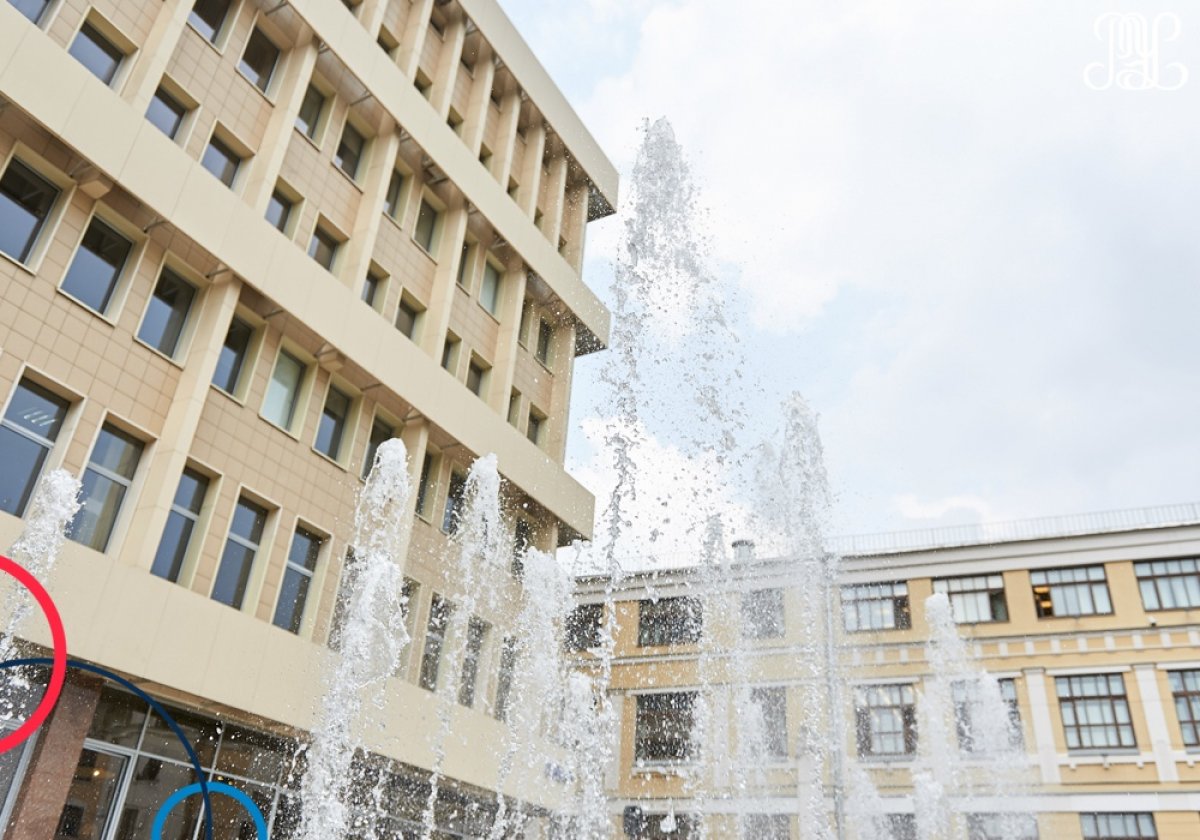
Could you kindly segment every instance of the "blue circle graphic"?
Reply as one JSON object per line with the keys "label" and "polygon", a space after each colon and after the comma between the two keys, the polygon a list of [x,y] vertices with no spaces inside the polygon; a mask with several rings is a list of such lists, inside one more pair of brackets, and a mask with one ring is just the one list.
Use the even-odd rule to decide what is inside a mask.
{"label": "blue circle graphic", "polygon": [[[222,793],[238,801],[251,816],[256,826],[259,840],[268,840],[268,831],[266,822],[259,808],[249,795],[237,788],[221,782],[211,781],[206,784],[209,791]],[[169,813],[177,804],[190,795],[203,792],[202,786],[196,782],[176,791],[159,808],[152,825],[151,840],[162,840],[162,832]]]}

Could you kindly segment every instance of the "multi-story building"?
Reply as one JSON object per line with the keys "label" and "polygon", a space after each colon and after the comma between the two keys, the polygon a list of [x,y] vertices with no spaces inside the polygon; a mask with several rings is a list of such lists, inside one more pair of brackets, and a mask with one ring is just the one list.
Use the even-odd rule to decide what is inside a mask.
{"label": "multi-story building", "polygon": [[[563,468],[574,357],[605,346],[610,315],[581,278],[586,223],[613,212],[617,173],[494,0],[4,0],[0,16],[0,546],[13,544],[38,476],[59,466],[82,478],[83,506],[48,586],[64,618],[70,655],[124,675],[174,709],[208,771],[251,792],[278,837],[288,837],[296,819],[289,764],[296,741],[313,725],[336,632],[355,497],[380,442],[398,436],[407,446],[416,501],[406,566],[412,644],[365,744],[397,781],[390,813],[398,836],[418,822],[435,750],[429,739],[447,616],[457,596],[442,557],[472,458],[495,452],[517,544],[552,549],[592,530],[593,499]],[[0,833],[14,840],[144,838],[162,800],[192,779],[180,748],[141,701],[112,684],[73,672],[54,714],[33,740],[0,760]],[[522,597],[519,569],[487,584],[502,591],[495,612],[471,617],[471,690],[458,692],[437,815],[441,837],[475,835],[495,801],[512,614]],[[564,781],[513,775],[502,791],[531,814],[555,810]],[[215,799],[221,820],[247,826],[221,836],[252,836],[250,819],[233,800]],[[172,837],[198,832],[194,798],[172,815]],[[48,632],[33,619],[24,635],[44,648]]]}
{"label": "multi-story building", "polygon": [[[997,837],[1194,839],[1200,832],[1200,505],[1169,508],[845,541],[831,614],[843,706],[845,742],[832,748],[870,775],[897,838],[914,837],[913,767],[932,758],[921,734],[921,707],[931,674],[926,598],[938,591],[947,594],[956,629],[976,663],[995,677],[1016,730],[1019,779],[1006,796],[973,808],[1030,813],[1018,829],[995,830],[995,814],[963,812],[960,827],[973,840]],[[799,742],[834,730],[799,699],[806,678],[804,634],[822,626],[823,617],[805,616],[796,561],[750,558],[744,545],[730,573],[714,576],[695,567],[640,573],[613,582],[604,577],[580,578],[570,643],[580,668],[596,670],[608,603],[616,612],[610,689],[619,739],[607,779],[615,835],[620,833],[629,808],[631,836],[684,838],[700,812],[711,836],[768,839],[810,837],[799,823]],[[704,742],[737,730],[729,700],[739,673],[767,729],[756,767],[704,767]],[[956,734],[966,772],[988,771],[985,758],[971,766],[969,726]],[[703,733],[696,712],[701,693],[715,722]],[[970,710],[955,706],[951,733]],[[673,813],[675,831],[660,826]],[[728,598],[733,608],[712,610]]]}

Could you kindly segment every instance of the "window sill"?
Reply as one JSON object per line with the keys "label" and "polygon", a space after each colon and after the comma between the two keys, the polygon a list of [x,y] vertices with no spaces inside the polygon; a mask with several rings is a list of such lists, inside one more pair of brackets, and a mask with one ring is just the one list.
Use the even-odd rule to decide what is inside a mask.
{"label": "window sill", "polygon": [[634,775],[681,775],[697,766],[695,761],[643,761],[633,764],[632,771]]}
{"label": "window sill", "polygon": [[7,261],[26,273],[33,277],[37,277],[37,271],[33,264],[23,262],[5,252],[0,251],[0,257]]}
{"label": "window sill", "polygon": [[345,472],[349,471],[347,465],[319,450],[315,446],[310,448],[312,452],[323,460]]}
{"label": "window sill", "polygon": [[1117,757],[1125,757],[1138,756],[1142,753],[1139,747],[1114,747],[1107,748],[1068,749],[1066,755],[1070,758],[1080,758],[1091,757],[1098,758],[1110,756]]}
{"label": "window sill", "polygon": [[[87,312],[87,314],[95,318],[109,327],[115,329],[117,325],[116,319],[108,314],[100,312],[77,298],[65,290],[61,286],[57,286],[56,292],[68,300],[73,305],[81,308]],[[116,290],[114,290],[113,297],[116,298]],[[119,307],[109,307],[115,309],[119,309]]]}
{"label": "window sill", "polygon": [[336,172],[343,178],[361,195],[363,194],[363,188],[356,179],[352,177],[341,168],[334,160],[330,159],[329,163]]}
{"label": "window sill", "polygon": [[210,381],[209,388],[240,407],[246,407],[246,402],[245,397],[240,397],[223,389]]}
{"label": "window sill", "polygon": [[299,436],[298,432],[278,424],[259,412],[258,416],[261,420],[273,428],[283,433],[294,440],[299,440]]}
{"label": "window sill", "polygon": [[185,360],[181,358],[180,359],[170,356],[135,336],[134,343],[140,345],[178,369],[183,370],[185,366]]}
{"label": "window sill", "polygon": [[916,754],[907,754],[905,755],[881,755],[859,756],[859,762],[864,766],[869,767],[873,766],[891,769],[896,766],[909,764],[916,760]]}
{"label": "window sill", "polygon": [[297,134],[319,154],[321,151],[320,141],[323,137],[323,127],[317,131],[318,137],[311,137],[293,122],[293,131]]}
{"label": "window sill", "polygon": [[497,326],[501,325],[501,321],[498,315],[487,308],[480,300],[476,299],[476,304]]}
{"label": "window sill", "polygon": [[415,236],[412,236],[411,239],[413,244],[417,247],[418,251],[432,262],[435,266],[439,263],[434,255],[416,240]]}
{"label": "window sill", "polygon": [[212,50],[219,56],[223,57],[228,46],[230,38],[230,31],[235,22],[227,20],[223,21],[221,29],[217,34],[217,39],[220,43],[214,43],[194,26],[190,20],[190,15],[189,19],[186,23],[186,28],[192,31],[206,47]]}
{"label": "window sill", "polygon": [[[235,69],[236,75],[249,84],[254,93],[258,94],[269,106],[274,107],[276,103],[271,94],[263,90],[238,67]],[[272,84],[276,81],[274,74],[272,74],[272,78],[268,84],[268,88],[272,88]],[[277,65],[276,72],[279,69]]]}
{"label": "window sill", "polygon": [[397,230],[402,232],[403,229],[399,220],[391,214],[385,209],[381,211],[381,215],[393,225],[395,226]]}

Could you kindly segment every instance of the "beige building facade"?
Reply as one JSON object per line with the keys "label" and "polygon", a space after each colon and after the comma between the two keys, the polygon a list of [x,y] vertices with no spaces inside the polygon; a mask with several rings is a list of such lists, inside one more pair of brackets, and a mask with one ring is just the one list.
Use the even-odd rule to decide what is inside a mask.
{"label": "beige building facade", "polygon": [[[459,595],[443,560],[462,500],[464,476],[475,456],[496,453],[514,545],[551,550],[591,531],[594,499],[563,468],[574,358],[605,347],[609,313],[581,278],[587,222],[610,214],[617,201],[617,173],[494,0],[5,0],[0,3],[0,367],[0,546],[14,543],[38,477],[58,467],[82,478],[84,503],[48,585],[66,624],[70,655],[123,675],[174,709],[210,774],[250,790],[276,837],[291,837],[296,821],[294,746],[314,724],[326,672],[338,646],[355,498],[381,442],[398,437],[407,447],[416,499],[406,566],[410,644],[404,666],[391,681],[365,745],[403,793],[390,807],[394,837],[413,836],[435,757],[431,740],[449,611]],[[162,799],[191,780],[184,758],[142,701],[104,681],[73,673],[54,714],[34,739],[0,759],[0,834],[14,840],[143,838]],[[523,591],[516,563],[491,614],[472,615],[473,686],[455,706],[437,815],[440,837],[477,836],[495,803],[505,722],[505,652]],[[499,788],[515,807],[544,816],[562,805],[563,780],[512,772]],[[174,837],[197,835],[196,811],[181,807]],[[245,837],[250,817],[226,802],[220,815]],[[44,650],[50,635],[34,618],[20,634]]]}
{"label": "beige building facade", "polygon": [[[922,712],[932,672],[925,602],[935,592],[945,592],[969,657],[997,678],[1015,740],[1016,779],[1005,795],[957,805],[955,836],[972,838],[1156,838],[1182,840],[1200,836],[1200,506],[1182,504],[1171,510],[1087,519],[1063,527],[1034,523],[923,549],[892,539],[849,542],[834,585],[830,621],[841,682],[844,743],[831,745],[854,772],[865,772],[873,781],[895,838],[915,838],[914,769],[936,759],[922,735]],[[771,840],[814,836],[799,823],[803,739],[831,737],[832,727],[803,703],[805,681],[811,679],[803,636],[825,619],[807,617],[796,565],[777,560],[750,559],[743,544],[741,559],[717,583],[694,568],[632,575],[614,584],[605,577],[580,578],[570,641],[579,668],[599,674],[603,623],[616,627],[609,689],[619,736],[606,780],[615,834],[651,838],[699,836],[701,815],[709,836]],[[753,766],[739,765],[737,745],[721,747],[735,758],[706,765],[702,751],[736,735],[750,707],[767,728]],[[998,773],[987,757],[971,757],[969,709],[956,705],[949,732],[965,774]],[[735,706],[731,698],[740,687],[753,706]],[[707,730],[700,722],[700,697],[712,718]],[[832,778],[826,777],[830,820],[834,811]],[[1002,826],[997,813],[1028,814]],[[675,820],[674,832],[661,827],[668,814]]]}

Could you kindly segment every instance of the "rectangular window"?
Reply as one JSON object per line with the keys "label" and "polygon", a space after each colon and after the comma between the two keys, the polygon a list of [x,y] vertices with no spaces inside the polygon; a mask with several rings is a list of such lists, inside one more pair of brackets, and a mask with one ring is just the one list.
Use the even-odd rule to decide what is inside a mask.
{"label": "rectangular window", "polygon": [[112,82],[125,56],[124,52],[107,38],[89,21],[83,24],[71,45],[69,53],[94,75],[107,85]]}
{"label": "rectangular window", "polygon": [[50,0],[9,0],[9,3],[15,7],[19,12],[35,25],[39,24],[43,14],[50,3]]}
{"label": "rectangular window", "polygon": [[1200,747],[1200,669],[1192,670],[1171,671],[1168,675],[1184,745],[1189,748]]}
{"label": "rectangular window", "polygon": [[342,443],[350,413],[352,398],[330,385],[319,422],[314,448],[332,459],[337,460],[341,451]]}
{"label": "rectangular window", "polygon": [[133,246],[129,240],[119,235],[110,226],[93,217],[74,256],[62,283],[62,289],[88,307],[101,314],[106,312],[117,284]]}
{"label": "rectangular window", "polygon": [[1014,680],[1010,678],[997,680],[1000,698],[1005,707],[1004,730],[995,730],[991,728],[998,722],[989,719],[990,710],[986,693],[992,689],[982,679],[954,681],[951,686],[958,746],[964,753],[981,754],[1021,746],[1023,742],[1018,704]]}
{"label": "rectangular window", "polygon": [[537,409],[531,407],[527,420],[527,424],[526,435],[528,440],[537,445],[541,445],[542,430],[545,418]]}
{"label": "rectangular window", "polygon": [[444,369],[454,374],[454,370],[457,366],[458,350],[461,344],[460,340],[450,335],[448,335],[443,346],[441,365]]}
{"label": "rectangular window", "polygon": [[517,518],[514,528],[513,552],[510,567],[511,574],[518,580],[522,579],[524,574],[524,566],[526,553],[534,547],[534,538],[533,529],[529,521],[523,518]]}
{"label": "rectangular window", "polygon": [[483,397],[486,369],[474,358],[469,362],[466,383],[468,389],[477,396]]}
{"label": "rectangular window", "polygon": [[464,241],[461,251],[456,281],[457,285],[465,289],[467,288],[469,279],[468,270],[470,262],[470,254],[471,246],[468,242]]}
{"label": "rectangular window", "polygon": [[1060,676],[1055,679],[1067,747],[1072,750],[1109,749],[1113,748],[1130,749],[1137,747],[1122,675],[1117,673],[1079,676]]}
{"label": "rectangular window", "polygon": [[849,585],[841,587],[841,595],[844,629],[848,632],[907,629],[911,627],[910,604],[906,582],[890,582]]}
{"label": "rectangular window", "polygon": [[365,147],[366,142],[362,134],[347,121],[344,126],[342,135],[335,153],[334,161],[343,172],[352,179],[356,178]]}
{"label": "rectangular window", "polygon": [[151,573],[172,582],[177,582],[189,550],[190,543],[198,525],[199,517],[210,479],[190,468],[185,468],[172,503],[168,519],[153,562]]}
{"label": "rectangular window", "polygon": [[255,28],[250,36],[238,67],[239,71],[261,91],[265,93],[268,89],[280,56],[280,49],[259,29]]}
{"label": "rectangular window", "polygon": [[1152,840],[1158,837],[1153,815],[1149,813],[1096,813],[1080,815],[1082,835],[1085,840],[1141,840],[1148,837]]}
{"label": "rectangular window", "polygon": [[399,303],[395,325],[402,334],[411,339],[415,339],[420,310],[408,299],[402,296]]}
{"label": "rectangular window", "polygon": [[917,747],[917,730],[914,688],[909,684],[877,685],[861,687],[856,691],[855,716],[858,753],[860,757],[901,757],[914,755]]}
{"label": "rectangular window", "polygon": [[1030,814],[1014,813],[995,813],[991,814],[971,814],[967,815],[968,829],[968,840],[1038,840],[1038,831],[1036,818]]}
{"label": "rectangular window", "polygon": [[236,393],[249,352],[250,343],[254,332],[253,327],[235,316],[231,322],[222,346],[214,374],[213,385],[232,395]]}
{"label": "rectangular window", "polygon": [[295,203],[291,200],[278,189],[275,189],[270,197],[266,214],[266,219],[280,231],[286,234],[288,226]]}
{"label": "rectangular window", "polygon": [[404,176],[399,171],[394,170],[391,175],[385,197],[385,204],[384,208],[387,215],[394,219],[398,219],[401,209],[401,201],[404,182]]}
{"label": "rectangular window", "polygon": [[512,637],[506,637],[502,644],[493,714],[496,719],[502,722],[507,721],[508,709],[518,656],[518,649],[517,640]]}
{"label": "rectangular window", "polygon": [[548,367],[550,365],[551,345],[553,334],[553,328],[546,320],[539,320],[538,333],[535,354],[537,360]]}
{"label": "rectangular window", "polygon": [[494,315],[496,314],[499,301],[500,271],[489,261],[485,260],[479,296],[479,301],[488,312]]}
{"label": "rectangular window", "polygon": [[440,214],[428,201],[422,199],[414,232],[414,239],[421,248],[429,253],[433,252]]}
{"label": "rectangular window", "polygon": [[17,385],[0,424],[0,462],[4,467],[0,472],[0,510],[19,517],[23,515],[65,419],[69,405],[67,401],[26,379],[22,379]]}
{"label": "rectangular window", "polygon": [[575,652],[599,648],[602,640],[602,626],[604,611],[603,603],[577,605],[567,616],[564,629],[564,639],[566,650]]}
{"label": "rectangular window", "polygon": [[640,763],[649,762],[677,762],[686,761],[695,757],[695,752],[692,734],[696,696],[696,692],[667,692],[636,695],[635,747],[635,760]]}
{"label": "rectangular window", "polygon": [[911,813],[891,814],[886,817],[891,840],[918,840],[915,815]]}
{"label": "rectangular window", "polygon": [[273,620],[275,625],[292,633],[298,633],[302,624],[307,597],[311,586],[324,539],[303,527],[297,527],[289,551],[280,593]]}
{"label": "rectangular window", "polygon": [[742,594],[741,603],[742,634],[745,639],[770,639],[783,637],[785,633],[784,593],[782,589],[774,588],[748,591]]}
{"label": "rectangular window", "polygon": [[1200,561],[1196,558],[1161,560],[1134,563],[1134,567],[1144,606],[1147,611],[1200,608]]}
{"label": "rectangular window", "polygon": [[466,485],[466,479],[461,473],[452,472],[450,476],[445,507],[443,517],[442,530],[451,536],[457,532],[461,524]]}
{"label": "rectangular window", "polygon": [[638,645],[644,647],[699,643],[702,627],[702,607],[699,599],[683,596],[639,601]]}
{"label": "rectangular window", "polygon": [[532,317],[532,306],[528,300],[523,301],[518,328],[518,343],[523,347],[527,346],[529,327]]}
{"label": "rectangular window", "polygon": [[426,629],[426,633],[419,678],[419,686],[430,691],[436,691],[442,653],[445,642],[445,633],[454,607],[439,594],[433,593],[431,607]]}
{"label": "rectangular window", "polygon": [[285,429],[290,429],[294,419],[306,367],[302,362],[285,350],[281,350],[279,354],[267,388],[262,411],[263,416],[272,423]]}
{"label": "rectangular window", "polygon": [[235,152],[230,146],[214,134],[211,138],[201,160],[202,166],[228,187],[232,188],[236,179],[242,160],[240,155]]}
{"label": "rectangular window", "polygon": [[189,23],[207,40],[215,43],[219,36],[233,0],[197,0],[189,16]]}
{"label": "rectangular window", "polygon": [[332,272],[341,244],[338,238],[319,224],[318,224],[312,235],[308,251],[308,255],[324,268]]}
{"label": "rectangular window", "polygon": [[999,574],[959,577],[935,580],[933,584],[934,592],[947,593],[956,623],[982,623],[1008,620],[1003,577]]}
{"label": "rectangular window", "polygon": [[238,499],[211,595],[212,599],[237,609],[241,609],[246,593],[251,574],[260,546],[267,518],[267,510],[243,497]]}
{"label": "rectangular window", "polygon": [[423,459],[421,474],[419,480],[415,511],[419,516],[428,517],[428,509],[430,502],[430,496],[429,492],[432,475],[433,457],[430,453],[426,453]]}
{"label": "rectangular window", "polygon": [[764,756],[776,759],[784,759],[788,757],[787,706],[787,697],[785,687],[756,687],[750,690],[750,699],[755,715],[754,725],[757,730],[757,745],[762,751]]}
{"label": "rectangular window", "polygon": [[106,550],[123,504],[130,487],[144,448],[144,443],[108,424],[103,425],[83,477],[80,495],[82,505],[71,526],[69,536],[73,540],[102,552]]}
{"label": "rectangular window", "polygon": [[742,820],[741,837],[745,840],[791,840],[791,826],[792,818],[786,814],[746,814]]}
{"label": "rectangular window", "polygon": [[510,398],[507,413],[507,422],[514,427],[518,427],[520,412],[520,403],[521,395],[518,390],[513,389],[510,394]]}
{"label": "rectangular window", "polygon": [[195,296],[196,289],[169,269],[164,268],[146,309],[138,334],[140,340],[169,357],[175,357]]}
{"label": "rectangular window", "polygon": [[488,623],[472,615],[468,623],[466,644],[460,677],[460,682],[458,698],[460,705],[470,707],[474,705],[480,660],[488,632],[490,628]]}
{"label": "rectangular window", "polygon": [[14,157],[10,162],[0,182],[0,251],[20,262],[24,263],[32,253],[38,237],[60,193],[59,189]]}
{"label": "rectangular window", "polygon": [[395,437],[396,433],[393,426],[376,417],[373,421],[362,468],[362,478],[366,478],[372,470],[379,447],[385,442]]}
{"label": "rectangular window", "polygon": [[160,86],[156,91],[147,109],[146,118],[172,140],[176,138],[188,109],[176,98]]}
{"label": "rectangular window", "polygon": [[1111,614],[1112,609],[1103,565],[1097,565],[1033,571],[1030,575],[1038,617],[1084,616],[1089,615]]}
{"label": "rectangular window", "polygon": [[316,86],[310,84],[307,89],[296,119],[296,126],[309,138],[315,140],[318,132],[321,115],[325,108],[326,98]]}

